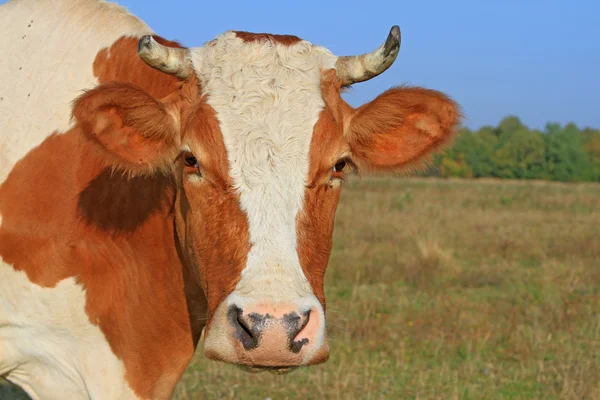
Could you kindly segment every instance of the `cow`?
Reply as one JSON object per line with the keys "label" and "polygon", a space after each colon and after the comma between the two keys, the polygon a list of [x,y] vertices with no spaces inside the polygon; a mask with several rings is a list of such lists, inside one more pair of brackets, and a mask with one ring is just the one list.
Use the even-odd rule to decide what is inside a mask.
{"label": "cow", "polygon": [[419,87],[396,86],[356,109],[340,97],[346,87],[378,76],[392,65],[400,50],[400,28],[393,26],[384,44],[369,54],[339,56],[295,36],[228,31],[199,47],[187,48],[157,35],[145,23],[120,6],[101,0],[13,0],[1,6],[2,60],[0,84],[0,375],[23,388],[34,399],[165,399],[171,396],[202,337],[207,358],[257,369],[277,371],[326,362],[329,352],[325,315],[324,276],[330,254],[335,213],[344,176],[354,170],[395,171],[419,161],[451,140],[461,121],[460,107],[444,93]]}

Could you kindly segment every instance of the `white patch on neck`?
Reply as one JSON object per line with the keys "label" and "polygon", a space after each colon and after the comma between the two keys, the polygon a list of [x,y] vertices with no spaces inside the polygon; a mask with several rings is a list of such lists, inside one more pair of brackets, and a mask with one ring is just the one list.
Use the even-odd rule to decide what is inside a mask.
{"label": "white patch on neck", "polygon": [[296,216],[303,206],[304,194],[309,168],[309,151],[314,127],[324,106],[321,91],[321,70],[333,68],[336,58],[327,50],[304,41],[290,46],[266,41],[245,43],[232,32],[227,32],[205,46],[192,51],[192,60],[209,105],[216,111],[228,156],[231,178],[240,195],[241,208],[247,213],[250,238],[252,245],[245,268],[233,293],[239,302],[268,301],[276,302],[305,299],[313,306],[315,298],[300,265],[297,249]]}

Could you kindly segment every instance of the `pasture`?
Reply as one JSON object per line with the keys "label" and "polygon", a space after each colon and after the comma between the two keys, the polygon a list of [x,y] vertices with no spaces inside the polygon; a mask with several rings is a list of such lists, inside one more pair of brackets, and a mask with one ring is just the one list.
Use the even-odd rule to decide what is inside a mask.
{"label": "pasture", "polygon": [[[351,178],[345,184],[337,214],[333,249],[326,280],[331,357],[326,364],[281,375],[247,373],[235,367],[204,360],[201,347],[177,389],[175,399],[397,399],[512,399],[516,398],[559,399],[600,399],[600,184],[566,184],[537,182],[436,180],[425,179]],[[0,384],[0,399],[19,399],[8,386]]]}

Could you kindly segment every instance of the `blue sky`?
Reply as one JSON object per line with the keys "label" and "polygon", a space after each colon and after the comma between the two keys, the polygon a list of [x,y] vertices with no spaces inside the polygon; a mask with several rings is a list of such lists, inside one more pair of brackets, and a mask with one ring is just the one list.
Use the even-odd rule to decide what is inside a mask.
{"label": "blue sky", "polygon": [[356,106],[368,101],[387,88],[404,83],[423,86],[446,92],[461,104],[466,116],[465,124],[472,128],[498,123],[507,114],[516,114],[531,128],[542,128],[548,120],[563,123],[572,121],[581,126],[600,127],[600,32],[597,26],[600,13],[600,1],[584,0],[500,0],[406,1],[402,0],[374,1],[328,1],[324,0],[280,1],[117,0],[148,23],[161,36],[182,42],[185,46],[199,46],[227,29],[293,34],[327,47],[337,55],[356,54],[373,50],[384,41],[391,26],[398,23],[402,32],[402,47],[397,61],[386,73],[370,81],[356,85],[346,99]]}

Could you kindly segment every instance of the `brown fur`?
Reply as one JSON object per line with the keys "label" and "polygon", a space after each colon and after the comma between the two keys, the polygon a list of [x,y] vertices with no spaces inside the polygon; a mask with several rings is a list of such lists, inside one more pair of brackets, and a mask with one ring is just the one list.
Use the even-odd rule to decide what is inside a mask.
{"label": "brown fur", "polygon": [[[98,54],[94,62],[93,67],[94,75],[98,78],[100,85],[112,81],[126,82],[141,88],[153,97],[157,99],[161,99],[173,93],[181,86],[181,82],[175,77],[160,72],[144,63],[139,57],[137,53],[137,49],[138,39],[130,37],[123,37],[118,40],[109,48],[101,50]],[[156,41],[161,44],[172,47],[181,47],[178,43],[169,41],[157,36],[153,36]]]}
{"label": "brown fur", "polygon": [[347,136],[356,162],[369,168],[379,170],[393,170],[412,164],[449,141],[457,129],[461,119],[460,111],[456,103],[440,92],[416,87],[401,87],[388,90],[372,101],[358,108],[352,119]]}
{"label": "brown fur", "polygon": [[176,204],[176,224],[185,253],[189,255],[189,264],[194,266],[193,270],[197,271],[196,278],[199,284],[203,289],[208,301],[208,314],[210,319],[220,303],[234,288],[246,263],[246,259],[250,248],[247,218],[239,206],[239,194],[232,189],[226,150],[214,110],[202,99],[186,122],[185,137],[201,165],[203,180],[199,182],[191,182],[184,176],[180,177],[178,196]]}
{"label": "brown fur", "polygon": [[74,103],[73,116],[79,124],[80,131],[98,145],[106,150],[105,156],[111,167],[132,174],[144,173],[151,174],[158,170],[164,172],[168,171],[178,152],[180,140],[179,130],[174,119],[167,110],[168,105],[163,104],[136,86],[126,83],[110,82],[89,91],[78,98]]}
{"label": "brown fur", "polygon": [[[131,387],[142,397],[166,398],[185,369],[194,349],[183,289],[182,267],[174,247],[171,207],[173,196],[173,186],[168,178],[158,178],[150,186],[146,180],[138,184],[115,174],[111,177],[102,171],[102,162],[82,137],[73,131],[59,136],[52,136],[21,160],[0,188],[0,213],[4,216],[0,234],[0,255],[17,270],[24,270],[31,281],[45,287],[53,287],[62,279],[75,276],[86,291],[87,303],[86,310],[92,323],[99,326],[115,354],[123,360]],[[147,205],[133,213],[127,212],[137,208],[134,199],[142,199]],[[114,211],[101,210],[102,206]]]}
{"label": "brown fur", "polygon": [[332,246],[332,235],[336,210],[342,188],[339,184],[331,185],[330,181],[333,166],[341,155],[348,150],[347,145],[343,139],[342,125],[336,122],[330,109],[326,108],[322,113],[314,129],[313,138],[310,149],[310,168],[308,180],[309,184],[305,191],[305,195],[303,211],[297,217],[298,252],[301,265],[314,293],[325,309],[324,277]]}
{"label": "brown fur", "polygon": [[235,31],[237,37],[241,39],[246,43],[251,42],[272,41],[270,42],[286,45],[292,45],[297,43],[301,41],[299,37],[291,35],[282,35],[262,33],[254,33],[239,31]]}

